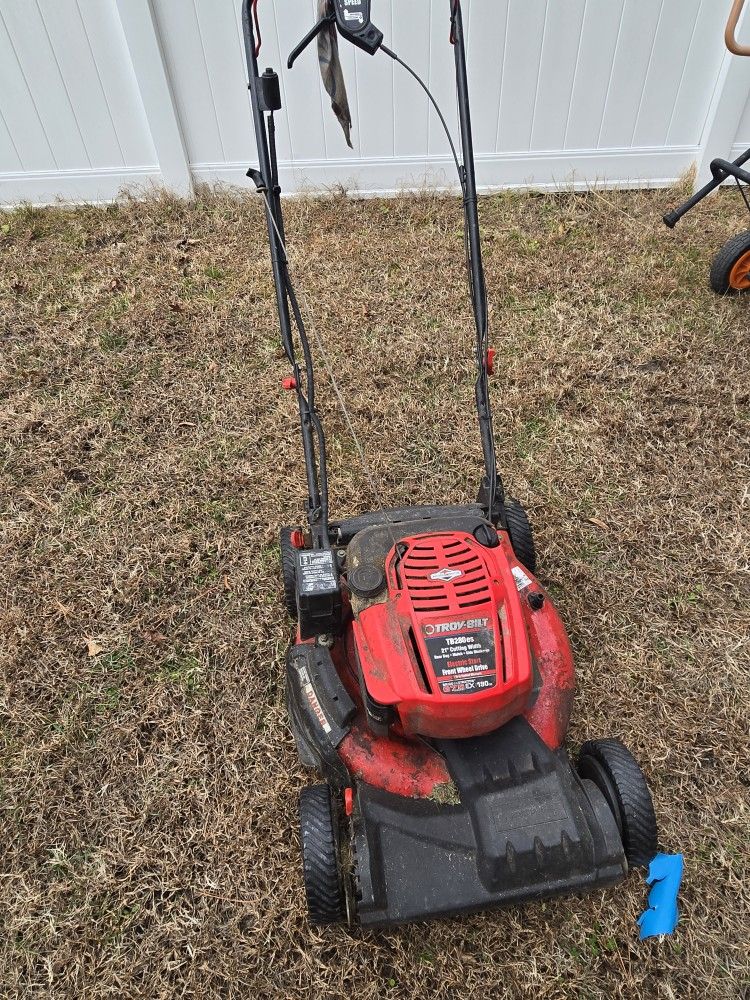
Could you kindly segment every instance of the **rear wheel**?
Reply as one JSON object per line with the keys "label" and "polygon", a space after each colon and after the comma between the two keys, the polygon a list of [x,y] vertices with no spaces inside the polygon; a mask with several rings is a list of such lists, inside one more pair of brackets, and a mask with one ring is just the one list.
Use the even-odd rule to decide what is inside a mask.
{"label": "rear wheel", "polygon": [[604,795],[619,827],[629,866],[647,866],[657,852],[658,830],[651,796],[641,768],[626,747],[617,738],[584,742],[578,760],[578,772],[581,778],[591,780]]}
{"label": "rear wheel", "polygon": [[734,295],[750,291],[750,231],[733,236],[721,249],[714,258],[710,275],[710,283],[713,290],[719,295]]}
{"label": "rear wheel", "polygon": [[331,790],[326,783],[303,789],[300,794],[299,807],[304,882],[310,922],[320,925],[339,923],[346,919],[345,892],[341,873]]}
{"label": "rear wheel", "polygon": [[292,543],[293,529],[284,526],[280,531],[280,546],[284,593],[284,604],[288,614],[293,620],[297,621],[298,613],[296,594],[296,549]]}
{"label": "rear wheel", "polygon": [[536,553],[532,529],[525,509],[517,500],[511,499],[505,503],[505,510],[509,536],[515,554],[518,559],[532,574],[536,574]]}

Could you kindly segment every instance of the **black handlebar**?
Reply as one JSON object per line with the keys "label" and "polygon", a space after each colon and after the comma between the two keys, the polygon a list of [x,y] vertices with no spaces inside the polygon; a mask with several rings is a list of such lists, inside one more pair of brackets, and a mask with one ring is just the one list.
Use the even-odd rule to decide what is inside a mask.
{"label": "black handlebar", "polygon": [[748,150],[732,162],[722,159],[716,159],[712,161],[710,167],[712,175],[712,180],[676,209],[663,216],[663,221],[667,227],[674,228],[681,218],[728,179],[732,177],[746,184],[750,184],[750,174],[741,168],[750,160],[750,150]]}

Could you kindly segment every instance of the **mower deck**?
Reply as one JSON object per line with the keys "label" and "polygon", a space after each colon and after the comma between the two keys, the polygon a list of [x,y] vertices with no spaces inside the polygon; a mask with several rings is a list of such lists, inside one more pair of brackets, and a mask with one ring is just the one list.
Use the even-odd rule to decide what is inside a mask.
{"label": "mower deck", "polygon": [[539,899],[611,885],[626,876],[627,865],[617,823],[604,797],[593,782],[578,779],[564,751],[550,751],[524,719],[515,719],[490,735],[469,740],[445,741],[438,746],[452,775],[459,801],[454,804],[396,796],[369,785],[358,785],[353,819],[357,912],[362,925],[373,926],[458,914],[488,907]]}
{"label": "mower deck", "polygon": [[340,870],[349,910],[363,925],[377,926],[473,911],[482,908],[580,892],[615,883],[629,871],[618,813],[599,786],[576,772],[562,747],[574,688],[572,657],[558,614],[536,580],[514,557],[506,532],[496,530],[476,507],[410,509],[370,515],[332,527],[343,572],[355,580],[363,568],[383,570],[402,538],[424,539],[423,551],[451,527],[461,537],[480,537],[512,567],[524,621],[518,632],[527,634],[535,683],[524,712],[485,734],[457,739],[410,737],[391,716],[379,731],[380,706],[368,706],[354,630],[354,615],[365,616],[374,600],[382,608],[383,593],[364,598],[350,591],[344,605],[341,632],[324,643],[298,640],[290,649],[287,664],[287,700],[293,732],[302,762],[322,774],[330,788]]}

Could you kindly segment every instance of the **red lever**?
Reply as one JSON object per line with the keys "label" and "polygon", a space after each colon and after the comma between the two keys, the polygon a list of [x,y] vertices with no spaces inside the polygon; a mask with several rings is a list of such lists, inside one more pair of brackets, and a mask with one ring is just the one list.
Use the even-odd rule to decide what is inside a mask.
{"label": "red lever", "polygon": [[291,539],[291,543],[294,548],[298,550],[304,549],[305,545],[305,539],[304,532],[298,529],[292,530]]}
{"label": "red lever", "polygon": [[258,0],[252,0],[252,9],[255,28],[255,32],[257,36],[257,40],[255,48],[256,59],[260,53],[262,41],[257,11]]}
{"label": "red lever", "polygon": [[346,816],[351,816],[354,808],[354,793],[352,787],[346,787],[344,790],[344,807]]}
{"label": "red lever", "polygon": [[496,351],[493,347],[487,350],[487,370],[489,375],[494,375],[494,366]]}
{"label": "red lever", "polygon": [[283,389],[289,391],[297,389],[297,383],[296,379],[292,376],[283,379],[282,383]]}

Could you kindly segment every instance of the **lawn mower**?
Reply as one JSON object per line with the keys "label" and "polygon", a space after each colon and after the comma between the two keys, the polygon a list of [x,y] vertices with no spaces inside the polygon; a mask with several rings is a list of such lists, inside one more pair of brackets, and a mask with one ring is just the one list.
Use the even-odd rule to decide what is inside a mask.
{"label": "lawn mower", "polygon": [[[489,393],[490,350],[467,78],[467,60],[460,0],[445,0],[455,63],[462,162],[457,164],[465,215],[465,243],[476,340],[477,375],[475,393],[484,464],[476,500],[462,505],[431,505],[377,510],[338,520],[330,518],[324,431],[317,411],[312,350],[290,274],[281,204],[274,118],[282,106],[278,74],[258,71],[258,0],[244,0],[243,24],[259,166],[248,171],[264,201],[283,348],[292,370],[283,385],[297,398],[308,491],[305,528],[281,528],[280,543],[285,608],[298,625],[285,665],[289,722],[302,763],[318,772],[325,781],[301,792],[299,804],[304,883],[310,920],[320,924],[357,921],[364,926],[385,926],[588,890],[618,882],[632,865],[647,865],[657,850],[657,827],[650,794],[639,766],[618,739],[585,742],[574,766],[563,747],[575,689],[571,648],[559,616],[537,577],[534,541],[526,513],[518,502],[507,497],[497,467]],[[371,19],[371,0],[320,0],[321,19],[291,54],[290,66],[317,35],[321,67],[340,119],[348,120],[336,59],[339,36],[371,55],[381,53],[401,63]],[[424,82],[407,66],[427,93],[445,126],[445,120]]]}
{"label": "lawn mower", "polygon": [[[750,229],[730,238],[714,257],[710,273],[710,285],[718,295],[734,295],[750,292]],[[680,219],[727,180],[733,178],[749,212],[750,204],[746,188],[750,183],[750,172],[742,167],[750,160],[750,148],[732,162],[719,158],[713,160],[710,165],[712,179],[683,204],[664,216],[664,222],[671,229],[675,227]],[[730,53],[741,56],[750,56],[750,47],[738,44],[736,32],[740,17],[746,0],[734,0],[725,31],[725,41]]]}

